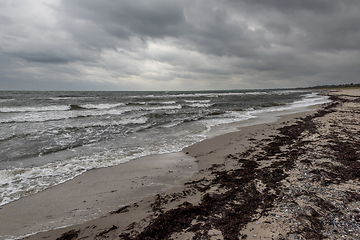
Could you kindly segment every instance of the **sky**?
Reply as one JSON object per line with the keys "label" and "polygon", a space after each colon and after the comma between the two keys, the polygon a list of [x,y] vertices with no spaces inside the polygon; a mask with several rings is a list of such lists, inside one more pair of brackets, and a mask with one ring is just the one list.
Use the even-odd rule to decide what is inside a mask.
{"label": "sky", "polygon": [[137,90],[217,90],[303,87],[330,84],[360,83],[360,1],[354,0],[171,0],[0,0],[0,90],[116,90],[120,91]]}

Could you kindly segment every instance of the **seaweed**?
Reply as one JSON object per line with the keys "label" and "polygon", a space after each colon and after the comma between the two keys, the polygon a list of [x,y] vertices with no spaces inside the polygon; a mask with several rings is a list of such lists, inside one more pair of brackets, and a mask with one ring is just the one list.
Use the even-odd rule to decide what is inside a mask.
{"label": "seaweed", "polygon": [[64,233],[58,238],[55,240],[71,240],[75,239],[79,236],[80,230],[77,230],[73,229],[69,231]]}

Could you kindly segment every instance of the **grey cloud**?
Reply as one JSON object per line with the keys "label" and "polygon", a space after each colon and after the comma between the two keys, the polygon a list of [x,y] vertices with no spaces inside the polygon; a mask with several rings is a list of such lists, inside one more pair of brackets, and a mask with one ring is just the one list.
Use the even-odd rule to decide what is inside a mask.
{"label": "grey cloud", "polygon": [[66,63],[71,62],[70,58],[66,56],[57,56],[53,54],[50,54],[46,52],[32,52],[28,53],[24,52],[17,52],[12,54],[17,57],[18,57],[30,62],[47,63],[53,64],[54,62],[55,64],[62,63]]}
{"label": "grey cloud", "polygon": [[[359,35],[359,27],[360,15],[358,14],[360,10],[360,4],[354,4],[354,1],[288,1],[284,3],[286,1],[255,1],[252,3],[260,3],[270,7],[269,9],[263,8],[256,11],[261,20],[266,28],[284,39],[279,43],[301,48],[305,48],[313,50],[325,51],[338,50],[356,50],[360,48]],[[259,16],[266,16],[262,18]]]}
{"label": "grey cloud", "polygon": [[[33,62],[43,64],[65,64],[74,62],[79,61],[85,62],[94,61],[98,53],[89,51],[85,49],[80,50],[71,46],[62,45],[58,46],[53,44],[47,45],[36,44],[35,46],[27,45],[29,46],[23,46],[10,50],[5,50],[4,53],[13,57],[18,58],[25,60],[29,62]],[[26,48],[29,47],[29,49]]]}
{"label": "grey cloud", "polygon": [[75,19],[82,19],[92,23],[111,34],[119,38],[127,39],[132,36],[152,37],[173,36],[180,34],[179,28],[185,21],[181,5],[175,2],[171,2],[162,0],[136,1],[112,1],[108,0],[102,1],[96,1],[92,0],[86,1],[73,1],[65,0],[63,3],[63,10],[65,14]]}
{"label": "grey cloud", "polygon": [[319,0],[314,1],[312,0],[300,0],[302,1],[294,0],[244,0],[251,6],[261,6],[265,8],[275,9],[276,10],[285,12],[292,13],[300,11],[308,11],[316,13],[333,13],[339,6],[339,1]]}

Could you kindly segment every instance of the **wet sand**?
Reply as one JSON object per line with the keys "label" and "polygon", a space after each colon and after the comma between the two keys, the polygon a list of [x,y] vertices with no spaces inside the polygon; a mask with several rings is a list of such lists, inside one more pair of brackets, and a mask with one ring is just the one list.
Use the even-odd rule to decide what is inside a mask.
{"label": "wet sand", "polygon": [[161,193],[168,189],[182,185],[182,180],[188,178],[193,175],[197,168],[195,159],[183,153],[176,153],[172,154],[168,154],[145,157],[123,164],[113,167],[91,170],[69,181],[34,195],[20,199],[9,204],[0,207],[0,239],[10,238],[12,236],[18,237],[33,233],[71,225],[102,217],[108,213],[117,209],[123,205],[130,204],[157,193]]}
{"label": "wet sand", "polygon": [[[333,103],[325,105],[311,113],[303,113],[284,116],[277,122],[241,128],[239,132],[230,133],[207,140],[184,149],[183,153],[196,159],[197,172],[182,182],[156,195],[142,198],[137,201],[131,198],[127,206],[121,206],[102,217],[84,223],[31,236],[26,239],[359,239],[360,225],[360,156],[360,90],[330,92]],[[91,193],[82,200],[83,195],[79,194],[80,201],[88,201],[94,197]],[[107,189],[111,192],[115,188],[116,184]]]}

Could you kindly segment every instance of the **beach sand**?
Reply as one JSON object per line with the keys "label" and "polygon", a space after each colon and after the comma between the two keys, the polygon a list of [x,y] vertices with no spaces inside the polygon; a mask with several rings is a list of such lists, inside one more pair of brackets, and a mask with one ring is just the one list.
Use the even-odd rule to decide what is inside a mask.
{"label": "beach sand", "polygon": [[[139,187],[141,176],[147,176],[147,169],[155,166],[144,165],[144,172],[138,176],[133,176],[137,182],[123,182],[124,186],[134,183],[138,188],[132,197],[125,201],[120,197],[115,198],[111,198],[122,191],[122,180],[114,182],[113,175],[119,175],[120,168],[98,169],[85,174],[69,182],[43,192],[47,196],[53,195],[60,197],[56,206],[37,194],[28,198],[43,202],[33,207],[35,212],[45,212],[52,208],[58,208],[59,214],[64,213],[71,218],[70,211],[78,212],[81,207],[97,208],[96,201],[100,202],[108,196],[110,200],[101,207],[110,206],[115,209],[99,218],[75,225],[30,236],[25,239],[360,239],[360,155],[360,90],[345,90],[329,92],[333,102],[325,105],[310,113],[302,113],[282,116],[277,122],[241,128],[240,131],[208,139],[187,148],[176,159],[173,165],[155,172],[148,184],[155,182],[155,178],[162,179],[160,185],[168,186],[161,189],[150,189],[148,194],[140,194],[149,189]],[[37,221],[50,222],[50,218],[32,220],[26,209],[26,198],[19,200],[19,208],[17,213],[6,209],[17,202],[3,206],[1,210],[1,221],[7,224],[0,232],[2,236],[7,227],[19,231],[28,224],[33,224]],[[105,189],[83,185],[82,177],[93,183],[104,182]],[[26,220],[19,225],[12,225],[23,216]],[[184,164],[175,170],[171,169],[179,164],[179,159],[183,159]],[[171,174],[176,180],[170,181],[167,173]],[[78,207],[73,207],[69,202],[78,202]],[[58,192],[67,185],[72,186]],[[157,191],[160,193],[155,195],[149,193]],[[92,189],[89,193],[83,189]],[[60,209],[63,204],[66,208]],[[181,173],[186,169],[186,174]]]}
{"label": "beach sand", "polygon": [[159,155],[140,158],[130,162],[113,167],[91,170],[71,180],[34,195],[23,198],[9,204],[0,207],[1,218],[0,219],[0,239],[5,239],[11,236],[23,236],[35,232],[46,231],[50,229],[57,228],[84,222],[92,219],[99,218],[112,211],[117,210],[120,206],[140,201],[142,199],[178,186],[182,186],[182,180],[191,177],[197,169],[195,159],[181,152],[171,154]]}

